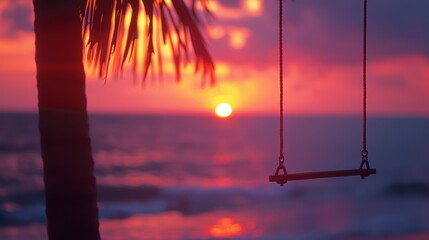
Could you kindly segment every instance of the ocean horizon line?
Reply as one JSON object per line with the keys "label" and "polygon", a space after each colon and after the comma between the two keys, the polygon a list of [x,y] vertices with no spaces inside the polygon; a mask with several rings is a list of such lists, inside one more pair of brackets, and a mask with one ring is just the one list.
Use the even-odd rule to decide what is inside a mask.
{"label": "ocean horizon line", "polygon": [[[88,116],[111,116],[113,117],[118,116],[143,117],[147,116],[154,117],[198,117],[219,118],[212,113],[204,112],[186,112],[188,111],[180,112],[157,111],[151,112],[118,112],[98,111],[94,112],[88,111]],[[361,115],[352,113],[348,114],[342,113],[289,113],[285,112],[284,118],[292,117],[290,118],[362,118]],[[368,113],[366,117],[376,119],[380,118],[384,119],[388,118],[395,119],[429,119],[429,115],[421,114],[411,114],[407,115],[403,114],[383,114],[379,113],[375,114]],[[239,113],[234,113],[229,117],[220,120],[225,120],[237,118],[256,118],[260,117],[265,118],[274,118],[279,117],[279,113],[263,112],[243,112]],[[27,115],[37,115],[38,111],[26,110],[16,110],[0,109],[0,114]]]}

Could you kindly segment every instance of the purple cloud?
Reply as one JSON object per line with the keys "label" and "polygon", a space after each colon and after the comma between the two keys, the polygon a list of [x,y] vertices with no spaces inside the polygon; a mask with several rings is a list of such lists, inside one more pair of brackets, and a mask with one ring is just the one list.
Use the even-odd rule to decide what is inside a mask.
{"label": "purple cloud", "polygon": [[2,23],[2,28],[6,28],[4,32],[2,30],[2,37],[11,38],[15,36],[18,31],[27,31],[32,32],[33,30],[32,14],[31,4],[24,4],[17,1],[9,1],[5,7],[4,6],[3,12],[0,12],[0,18]]}
{"label": "purple cloud", "polygon": [[[333,0],[326,1],[314,0],[297,0],[295,1],[286,1],[284,15],[284,34],[285,54],[288,59],[298,59],[304,57],[311,59],[315,62],[320,62],[337,66],[361,64],[362,54],[363,1],[355,1]],[[428,13],[429,1],[413,0],[406,1],[400,0],[378,0],[368,2],[368,28],[367,32],[368,54],[369,61],[403,55],[423,54],[429,59],[429,18]],[[217,59],[260,67],[269,66],[277,63],[278,29],[278,6],[277,1],[263,1],[264,7],[263,15],[259,17],[252,17],[237,19],[217,20],[221,25],[243,27],[250,29],[252,33],[245,47],[238,51],[231,51],[227,45],[227,41],[223,39],[210,44]],[[231,5],[232,9],[240,6]]]}

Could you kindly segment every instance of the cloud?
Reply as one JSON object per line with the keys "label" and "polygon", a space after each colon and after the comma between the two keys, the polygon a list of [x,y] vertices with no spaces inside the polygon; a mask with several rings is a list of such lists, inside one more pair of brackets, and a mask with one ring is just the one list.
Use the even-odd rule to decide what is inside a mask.
{"label": "cloud", "polygon": [[369,38],[375,45],[370,50],[374,52],[374,57],[410,54],[423,54],[429,58],[429,29],[429,20],[428,15],[429,1],[408,0],[410,1],[391,0],[393,1],[373,1],[369,6],[370,10],[368,32]]}
{"label": "cloud", "polygon": [[[363,6],[362,1],[354,1],[332,0],[328,1],[312,0],[299,0],[297,1],[286,1],[284,16],[284,34],[285,54],[288,60],[292,61],[304,57],[338,66],[345,65],[357,65],[361,63],[363,30]],[[368,56],[371,60],[391,57],[399,55],[422,54],[429,58],[429,19],[426,14],[429,7],[429,1],[377,0],[368,3]],[[239,52],[231,52],[221,56],[222,60],[241,61],[250,61],[257,66],[261,64],[271,65],[277,62],[276,55],[278,43],[278,7],[276,1],[264,1],[263,14],[259,17],[245,17],[237,19],[219,19],[220,24],[227,26],[234,26],[248,29],[251,33],[246,47]],[[222,53],[227,52],[226,42],[219,42],[215,44],[214,49],[219,49]]]}
{"label": "cloud", "polygon": [[[313,52],[315,57],[319,59],[325,56],[330,56],[330,60],[336,64],[357,62],[352,61],[356,55],[355,49],[362,50],[363,6],[362,1],[343,1],[339,0],[321,1],[302,1],[291,3],[286,13],[291,26],[290,37],[298,49]],[[368,57],[375,59],[385,58],[400,55],[412,55],[419,53],[429,57],[429,19],[426,14],[429,7],[429,1],[422,1],[412,0],[408,1],[396,0],[368,1],[368,29],[367,33],[368,45]]]}
{"label": "cloud", "polygon": [[[217,19],[213,24],[216,28],[224,30],[222,37],[209,41],[209,45],[216,60],[232,62],[232,63],[243,66],[249,66],[270,67],[276,60],[272,61],[271,56],[276,50],[272,47],[276,42],[276,38],[274,34],[276,29],[271,20],[271,14],[267,12],[267,6],[269,1],[220,1],[221,8],[228,10],[221,14],[215,13]],[[240,48],[231,44],[231,41],[239,32],[245,42],[239,44]],[[258,5],[253,9],[252,4]],[[260,36],[266,36],[262,39]],[[227,16],[225,12],[229,13]]]}
{"label": "cloud", "polygon": [[0,24],[1,22],[0,38],[13,38],[20,32],[33,32],[33,15],[32,6],[30,1],[4,1],[0,6]]}

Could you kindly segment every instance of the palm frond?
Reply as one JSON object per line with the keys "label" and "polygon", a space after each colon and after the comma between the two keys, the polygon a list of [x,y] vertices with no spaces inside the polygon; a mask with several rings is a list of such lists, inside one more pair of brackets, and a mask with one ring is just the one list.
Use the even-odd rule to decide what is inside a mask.
{"label": "palm frond", "polygon": [[[141,69],[143,80],[147,77],[152,61],[152,57],[156,53],[158,57],[156,64],[161,77],[163,69],[161,52],[161,45],[169,45],[172,52],[172,59],[176,73],[176,79],[180,80],[182,67],[192,61],[195,61],[195,72],[201,72],[204,78],[208,76],[212,85],[214,81],[214,62],[207,48],[202,30],[204,24],[199,15],[201,11],[196,10],[197,3],[206,13],[210,14],[207,0],[192,0],[189,8],[184,0],[87,0],[85,10],[82,14],[84,34],[87,38],[87,61],[98,73],[99,78],[107,78],[110,66],[114,68],[114,74],[121,74],[127,62],[131,62],[134,74],[138,73],[136,69]],[[143,62],[138,64],[139,56],[143,56]],[[140,28],[145,28],[143,36]],[[193,53],[194,59],[188,56]]]}

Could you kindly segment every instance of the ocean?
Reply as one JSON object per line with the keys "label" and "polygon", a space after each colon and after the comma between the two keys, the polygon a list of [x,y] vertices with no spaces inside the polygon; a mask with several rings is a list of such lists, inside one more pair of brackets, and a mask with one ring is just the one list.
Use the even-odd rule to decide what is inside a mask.
{"label": "ocean", "polygon": [[[288,182],[283,186],[268,182],[268,176],[273,175],[278,164],[279,148],[279,135],[278,118],[258,116],[235,116],[225,119],[203,116],[95,115],[90,115],[90,126],[98,189],[100,216],[100,230],[103,239],[256,239],[428,239],[429,221],[429,118],[395,117],[368,117],[368,139],[369,163],[378,173],[363,180],[359,177],[331,178]],[[0,113],[0,239],[46,239],[43,184],[43,174],[36,114]],[[362,123],[360,117],[334,117],[286,116],[284,123],[284,138],[285,165],[289,173],[359,168],[362,148]]]}

